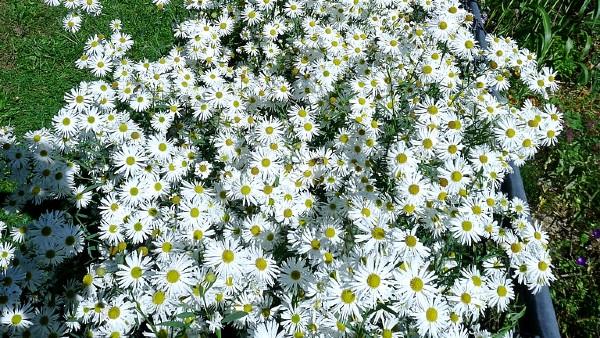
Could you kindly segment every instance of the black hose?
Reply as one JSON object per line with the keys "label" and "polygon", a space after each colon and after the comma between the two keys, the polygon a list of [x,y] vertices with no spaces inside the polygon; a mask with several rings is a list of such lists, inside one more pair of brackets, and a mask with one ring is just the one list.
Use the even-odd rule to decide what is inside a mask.
{"label": "black hose", "polygon": [[[519,323],[519,329],[521,336],[526,337],[556,338],[560,338],[560,333],[549,289],[547,286],[542,287],[540,291],[536,294],[532,294],[525,285],[517,285],[517,292],[526,305],[526,311],[524,316]],[[503,192],[507,193],[509,197],[517,197],[526,202],[527,200],[522,178],[518,167],[511,163],[512,171],[505,179],[501,188]],[[474,17],[473,28],[474,34],[482,50],[487,47],[486,34],[483,23],[481,12],[477,1],[472,0],[467,2],[467,5]],[[493,90],[493,94],[497,96],[497,92]]]}

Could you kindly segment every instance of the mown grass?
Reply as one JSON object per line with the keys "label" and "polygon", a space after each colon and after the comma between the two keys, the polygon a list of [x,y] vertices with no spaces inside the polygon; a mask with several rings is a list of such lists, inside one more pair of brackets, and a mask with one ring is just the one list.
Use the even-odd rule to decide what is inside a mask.
{"label": "mown grass", "polygon": [[66,32],[62,27],[62,19],[67,12],[63,7],[48,7],[40,0],[0,0],[0,125],[13,125],[18,136],[27,131],[49,126],[51,119],[62,106],[64,93],[81,81],[93,79],[86,70],[78,70],[74,63],[80,56],[83,51],[83,44],[87,38],[97,33],[110,34],[109,22],[114,19],[122,19],[123,31],[132,35],[135,42],[130,55],[133,59],[147,58],[152,60],[167,52],[174,43],[172,28],[174,23],[180,21],[184,14],[180,1],[175,1],[163,11],[159,11],[150,0],[133,0],[103,1],[104,7],[102,14],[96,17],[84,16],[81,30],[74,34]]}

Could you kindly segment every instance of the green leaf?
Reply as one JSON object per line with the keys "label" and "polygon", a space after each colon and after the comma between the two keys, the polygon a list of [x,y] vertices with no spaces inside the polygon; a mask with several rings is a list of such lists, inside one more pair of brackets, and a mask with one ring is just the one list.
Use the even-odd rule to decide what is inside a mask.
{"label": "green leaf", "polygon": [[164,322],[157,324],[159,325],[172,327],[179,328],[185,328],[186,326],[186,324],[182,322],[174,321],[166,321],[168,322]]}
{"label": "green leaf", "polygon": [[[581,56],[582,58],[586,56],[589,52],[591,48],[592,44],[592,39],[590,35],[585,31],[583,31],[586,36],[586,43],[581,53]],[[600,4],[600,1],[599,2]]]}
{"label": "green leaf", "polygon": [[580,130],[580,131],[584,129],[583,125],[583,121],[581,115],[570,111],[566,111],[564,115],[564,119],[565,121],[567,126],[571,128],[576,130]]}
{"label": "green leaf", "polygon": [[590,73],[588,67],[582,62],[578,62],[577,64],[579,65],[582,71],[581,77],[582,75],[583,79],[579,81],[580,83],[580,84],[584,85],[588,83],[590,79]]}
{"label": "green leaf", "polygon": [[496,333],[493,337],[494,338],[501,338],[505,337],[506,333],[510,331],[511,329],[515,328],[519,320],[525,315],[526,308],[524,305],[519,312],[513,312],[509,314],[508,315],[506,321],[503,328]]}
{"label": "green leaf", "polygon": [[524,305],[521,310],[517,313],[513,313],[509,314],[508,319],[510,321],[514,323],[516,323],[518,320],[524,316],[526,311],[526,307]]}
{"label": "green leaf", "polygon": [[544,59],[545,55],[550,48],[552,41],[553,34],[552,33],[552,24],[549,16],[545,9],[539,6],[538,5],[537,10],[540,14],[542,18],[542,22],[544,31],[543,36],[542,52],[541,59]]}
{"label": "green leaf", "polygon": [[582,16],[585,12],[588,6],[591,1],[592,0],[585,0],[583,4],[582,4],[580,9],[578,13],[578,16]]}
{"label": "green leaf", "polygon": [[184,318],[195,317],[197,316],[196,313],[192,312],[183,312],[176,315],[176,317],[180,318]]}
{"label": "green leaf", "polygon": [[544,37],[542,33],[538,33],[537,36],[539,38],[539,42],[537,43],[536,44],[536,53],[538,57],[538,63],[543,63],[544,59],[544,49],[545,45],[544,41]]}
{"label": "green leaf", "polygon": [[590,236],[586,233],[582,233],[580,236],[580,241],[582,245],[584,245],[588,243],[590,239]]}
{"label": "green leaf", "polygon": [[86,187],[86,190],[85,188],[84,193],[87,192],[94,190],[99,187],[103,186],[105,184],[101,183],[99,183]]}
{"label": "green leaf", "polygon": [[392,309],[386,304],[385,303],[381,303],[380,305],[379,303],[379,307],[382,309],[386,310],[386,311],[395,315],[397,315],[397,312],[396,312]]}
{"label": "green leaf", "polygon": [[249,313],[242,311],[237,311],[230,313],[230,314],[223,318],[222,322],[225,323],[229,323],[237,320],[247,315]]}
{"label": "green leaf", "polygon": [[565,45],[565,52],[566,56],[570,56],[569,55],[572,50],[574,45],[573,40],[569,37],[566,42]]}

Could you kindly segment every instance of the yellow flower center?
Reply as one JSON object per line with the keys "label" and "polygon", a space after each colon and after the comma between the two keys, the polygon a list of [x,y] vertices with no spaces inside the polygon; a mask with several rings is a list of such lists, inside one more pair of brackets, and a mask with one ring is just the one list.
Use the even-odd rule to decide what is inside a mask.
{"label": "yellow flower center", "polygon": [[321,245],[320,246],[320,241],[316,239],[312,239],[314,240],[311,240],[310,244],[312,249],[315,250],[319,250]]}
{"label": "yellow flower center", "polygon": [[16,325],[20,324],[22,320],[22,316],[19,314],[14,314],[11,319],[11,323],[14,325]]}
{"label": "yellow flower center", "polygon": [[517,253],[521,251],[522,247],[521,243],[517,242],[516,242],[512,244],[511,245],[511,250],[513,253]]}
{"label": "yellow flower center", "polygon": [[235,257],[234,252],[228,249],[227,249],[223,251],[222,255],[222,259],[224,263],[228,264],[234,261]]}
{"label": "yellow flower center", "polygon": [[171,270],[167,272],[166,277],[167,281],[172,284],[173,284],[179,281],[180,277],[180,273],[176,270]]}
{"label": "yellow flower center", "polygon": [[401,153],[396,156],[396,160],[399,164],[403,164],[407,162],[408,160],[407,154]]}
{"label": "yellow flower center", "polygon": [[381,240],[385,238],[385,231],[383,228],[379,227],[375,227],[371,232],[372,238],[376,239],[377,240]]}
{"label": "yellow flower center", "polygon": [[132,268],[130,273],[132,278],[137,279],[138,279],[142,276],[143,272],[141,268],[139,267],[136,267]]}
{"label": "yellow flower center", "polygon": [[342,291],[341,295],[341,299],[344,303],[349,304],[351,304],[355,302],[356,296],[351,290],[347,289],[346,289]]}
{"label": "yellow flower center", "polygon": [[381,279],[377,274],[371,273],[367,278],[367,282],[368,286],[372,288],[376,288],[380,285],[381,281]]}
{"label": "yellow flower center", "polygon": [[413,184],[411,184],[408,189],[409,193],[412,195],[417,195],[420,191],[420,189],[419,185]]}
{"label": "yellow flower center", "polygon": [[263,271],[267,268],[268,264],[266,260],[264,258],[260,257],[255,260],[255,265],[258,270]]}
{"label": "yellow flower center", "polygon": [[158,305],[160,305],[164,303],[166,297],[165,296],[165,292],[161,291],[157,291],[153,294],[152,299],[153,304]]}
{"label": "yellow flower center", "polygon": [[431,307],[426,310],[426,317],[427,321],[432,322],[433,322],[437,321],[438,317],[438,312],[435,308]]}
{"label": "yellow flower center", "polygon": [[431,139],[427,138],[425,139],[424,139],[422,143],[424,148],[427,149],[431,149],[433,146],[433,141]]}
{"label": "yellow flower center", "polygon": [[115,320],[115,319],[119,318],[120,314],[120,310],[118,307],[114,306],[108,311],[108,316],[111,320]]}
{"label": "yellow flower center", "polygon": [[424,285],[424,283],[422,279],[418,277],[415,277],[411,279],[410,284],[411,289],[415,292],[419,292],[423,289]]}
{"label": "yellow flower center", "polygon": [[247,185],[243,185],[245,186],[242,186],[240,190],[241,194],[245,196],[249,195],[251,191],[251,187]]}
{"label": "yellow flower center", "polygon": [[335,236],[335,229],[331,227],[330,227],[325,230],[325,235],[326,237],[331,239],[332,238]]}
{"label": "yellow flower center", "polygon": [[261,228],[257,225],[253,225],[250,229],[250,233],[255,237],[259,235],[262,231]]}
{"label": "yellow flower center", "polygon": [[467,232],[472,230],[473,226],[472,222],[470,221],[463,221],[461,224],[462,229]]}

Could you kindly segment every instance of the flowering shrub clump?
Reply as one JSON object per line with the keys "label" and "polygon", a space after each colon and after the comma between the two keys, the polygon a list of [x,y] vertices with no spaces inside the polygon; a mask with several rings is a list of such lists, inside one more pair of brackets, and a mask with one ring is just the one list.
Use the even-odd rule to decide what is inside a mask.
{"label": "flowering shrub clump", "polygon": [[[547,236],[538,223],[530,222],[526,202],[501,194],[499,186],[514,164],[522,165],[539,147],[554,144],[561,129],[561,114],[545,99],[558,86],[551,69],[538,70],[534,55],[508,38],[489,36],[489,48],[481,49],[472,34],[473,17],[456,0],[224,1],[187,1],[192,18],[177,25],[175,35],[181,43],[156,61],[134,61],[125,57],[133,42],[115,23],[111,34],[91,37],[77,66],[88,69],[99,79],[82,83],[65,95],[66,104],[53,119],[52,128],[29,132],[18,142],[8,127],[1,130],[0,141],[8,178],[18,183],[3,210],[28,213],[36,219],[30,224],[3,226],[0,253],[4,281],[0,294],[4,332],[41,337],[54,333],[105,337],[199,335],[220,331],[225,323],[256,337],[426,336],[431,337],[491,336],[490,330],[511,329],[494,323],[512,308],[517,283],[534,292],[553,281]],[[532,100],[511,105],[492,94],[517,85],[530,89]]]}

